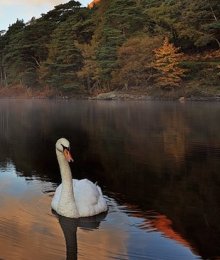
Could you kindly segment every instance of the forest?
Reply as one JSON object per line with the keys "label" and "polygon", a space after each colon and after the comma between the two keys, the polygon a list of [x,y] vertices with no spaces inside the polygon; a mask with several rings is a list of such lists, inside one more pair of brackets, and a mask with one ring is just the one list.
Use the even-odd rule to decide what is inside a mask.
{"label": "forest", "polygon": [[37,92],[52,95],[96,95],[100,93],[116,90],[127,92],[132,91],[143,93],[154,96],[184,96],[188,97],[197,96],[207,97],[212,96],[220,96],[220,0],[214,0],[126,0],[102,0],[88,7],[82,7],[79,2],[71,0],[67,3],[58,5],[52,10],[38,18],[33,18],[25,24],[23,20],[17,20],[5,31],[0,31],[0,94],[11,90],[16,96],[16,90],[23,89],[27,92]]}

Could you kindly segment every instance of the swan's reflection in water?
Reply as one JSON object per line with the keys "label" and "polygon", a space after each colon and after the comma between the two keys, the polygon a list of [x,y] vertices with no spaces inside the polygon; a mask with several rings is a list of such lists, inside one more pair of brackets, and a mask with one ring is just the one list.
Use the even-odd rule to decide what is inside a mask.
{"label": "swan's reflection in water", "polygon": [[66,260],[77,260],[78,253],[77,240],[77,229],[79,228],[89,230],[94,230],[99,228],[100,224],[105,218],[107,214],[107,212],[91,217],[87,217],[76,219],[69,218],[58,215],[55,211],[52,210],[52,213],[58,218],[59,222],[60,225],[64,235],[66,246]]}

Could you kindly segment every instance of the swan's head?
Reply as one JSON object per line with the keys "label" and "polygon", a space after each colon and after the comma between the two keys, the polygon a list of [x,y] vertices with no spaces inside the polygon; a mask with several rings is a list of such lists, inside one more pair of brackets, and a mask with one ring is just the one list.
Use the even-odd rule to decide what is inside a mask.
{"label": "swan's head", "polygon": [[70,152],[70,144],[68,140],[64,138],[61,138],[57,140],[56,145],[56,150],[64,155],[64,156],[68,162],[73,162],[73,160],[72,156]]}

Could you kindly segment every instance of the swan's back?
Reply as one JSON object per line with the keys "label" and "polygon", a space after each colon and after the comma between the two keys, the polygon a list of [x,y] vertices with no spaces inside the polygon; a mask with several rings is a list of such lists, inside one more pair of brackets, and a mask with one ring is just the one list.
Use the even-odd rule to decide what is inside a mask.
{"label": "swan's back", "polygon": [[77,208],[81,217],[88,216],[92,216],[100,213],[107,210],[107,206],[102,194],[101,188],[87,179],[82,179],[84,180],[73,180],[74,188],[74,194]]}

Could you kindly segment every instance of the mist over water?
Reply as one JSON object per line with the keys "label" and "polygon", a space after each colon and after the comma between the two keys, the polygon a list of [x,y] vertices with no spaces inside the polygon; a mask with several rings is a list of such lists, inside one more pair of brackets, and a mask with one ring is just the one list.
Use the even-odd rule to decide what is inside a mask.
{"label": "mist over water", "polygon": [[[219,221],[220,209],[220,125],[219,121],[220,103],[189,103],[183,104],[172,102],[133,102],[79,101],[0,100],[0,259],[70,259],[188,259],[218,259],[220,255],[220,225]],[[61,180],[55,153],[55,141],[61,137],[66,137],[70,141],[74,162],[71,166],[74,179],[88,178],[101,186],[108,202],[109,209],[108,214],[82,220],[70,220],[51,213],[50,203],[55,190]]]}

